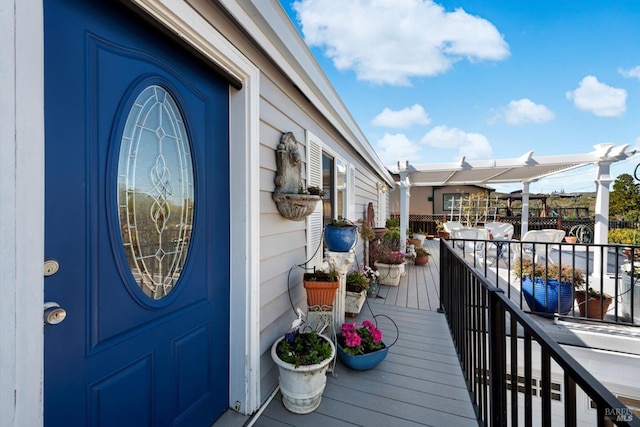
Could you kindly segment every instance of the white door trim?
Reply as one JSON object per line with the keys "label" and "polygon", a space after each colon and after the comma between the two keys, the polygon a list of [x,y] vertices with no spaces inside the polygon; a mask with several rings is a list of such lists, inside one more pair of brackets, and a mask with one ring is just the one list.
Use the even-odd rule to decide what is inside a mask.
{"label": "white door trim", "polygon": [[259,288],[259,214],[259,70],[220,33],[203,18],[202,11],[196,11],[187,3],[168,0],[130,0],[164,26],[177,34],[205,57],[242,83],[242,90],[230,89],[230,192],[231,196],[230,253],[230,373],[229,406],[246,415],[258,409],[260,403]]}
{"label": "white door trim", "polygon": [[0,405],[0,426],[37,426],[43,423],[43,319],[44,196],[44,127],[43,0],[5,0],[0,8],[0,83],[2,98],[0,105],[0,239],[0,287],[2,294],[0,301]]}

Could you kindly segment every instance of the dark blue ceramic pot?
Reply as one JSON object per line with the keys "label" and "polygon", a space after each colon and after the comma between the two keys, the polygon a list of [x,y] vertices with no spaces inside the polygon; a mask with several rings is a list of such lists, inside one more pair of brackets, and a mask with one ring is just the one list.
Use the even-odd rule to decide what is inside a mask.
{"label": "dark blue ceramic pot", "polygon": [[336,226],[329,224],[325,224],[324,239],[328,250],[334,252],[348,252],[355,245],[357,228],[355,225],[347,226]]}
{"label": "dark blue ceramic pot", "polygon": [[[530,309],[535,312],[555,313],[564,314],[568,313],[573,307],[573,284],[566,282],[560,282],[556,279],[551,279],[535,278],[533,282],[529,276],[525,276],[522,280],[522,293]],[[560,306],[558,306],[558,300],[560,300]]]}

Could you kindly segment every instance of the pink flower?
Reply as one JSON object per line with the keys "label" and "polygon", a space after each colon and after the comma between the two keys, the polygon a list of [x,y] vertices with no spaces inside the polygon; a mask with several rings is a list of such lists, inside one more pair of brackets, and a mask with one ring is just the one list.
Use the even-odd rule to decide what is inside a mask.
{"label": "pink flower", "polygon": [[382,331],[378,330],[380,329],[370,329],[370,332],[372,337],[372,341],[375,343],[381,342],[382,340]]}
{"label": "pink flower", "polygon": [[368,329],[374,328],[375,330],[375,326],[372,322],[368,321],[363,321],[362,325],[365,327],[370,328]]}
{"label": "pink flower", "polygon": [[356,330],[356,324],[355,322],[353,323],[343,323],[341,327],[341,333],[345,335]]}
{"label": "pink flower", "polygon": [[353,332],[349,332],[344,335],[345,337],[345,342],[348,347],[356,347],[360,346],[361,342],[361,338],[357,333]]}

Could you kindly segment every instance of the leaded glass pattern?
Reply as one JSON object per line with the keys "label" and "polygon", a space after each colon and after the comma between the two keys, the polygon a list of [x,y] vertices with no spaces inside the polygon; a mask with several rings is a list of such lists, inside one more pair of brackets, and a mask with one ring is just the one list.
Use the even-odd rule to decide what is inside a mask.
{"label": "leaded glass pattern", "polygon": [[144,294],[155,300],[163,298],[174,290],[184,267],[191,238],[194,208],[193,167],[190,143],[183,118],[175,100],[166,89],[158,85],[150,85],[138,95],[129,112],[124,129],[120,148],[118,168],[118,198],[119,222],[126,258],[134,279]]}

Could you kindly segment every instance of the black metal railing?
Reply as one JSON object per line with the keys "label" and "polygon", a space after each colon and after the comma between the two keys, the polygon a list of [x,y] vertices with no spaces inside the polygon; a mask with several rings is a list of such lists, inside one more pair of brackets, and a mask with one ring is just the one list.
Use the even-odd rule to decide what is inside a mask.
{"label": "black metal railing", "polygon": [[[452,238],[451,242],[453,249],[469,260],[473,267],[496,287],[503,289],[507,298],[511,299],[523,311],[565,319],[585,319],[594,322],[640,326],[640,246],[555,243],[511,240],[463,240]],[[539,279],[533,279],[520,266],[520,260],[529,260],[529,269],[534,262]],[[552,286],[546,286],[548,279],[555,280],[559,277],[579,278],[579,283],[572,280],[562,280]]]}
{"label": "black metal railing", "polygon": [[[440,241],[440,302],[447,319],[470,395],[480,422],[485,425],[534,425],[534,415],[543,426],[557,425],[576,426],[578,422],[576,401],[579,389],[584,392],[595,407],[597,425],[605,425],[606,420],[621,426],[640,426],[640,421],[627,406],[622,403],[509,299],[502,289],[494,286],[466,259],[452,245],[456,242]],[[558,380],[552,377],[551,371],[552,361],[562,370],[562,379]],[[560,411],[552,402],[559,402],[562,407]],[[534,378],[534,372],[539,372],[539,378]]]}
{"label": "black metal railing", "polygon": [[[569,218],[553,217],[530,217],[528,220],[528,230],[551,229],[563,229],[568,236],[580,230],[587,230],[585,238],[590,238],[593,236],[594,222],[594,217]],[[409,230],[413,232],[422,232],[436,236],[436,221],[442,221],[449,217],[441,214],[437,215],[430,214],[428,215],[411,214],[409,217]],[[521,222],[522,218],[519,216],[500,216],[500,221],[512,224],[514,227],[514,238],[521,238]],[[637,229],[638,223],[634,222],[609,220],[608,225],[610,230],[620,228],[626,228]],[[393,218],[399,219],[399,215],[392,215]],[[580,240],[588,244],[591,240]]]}

